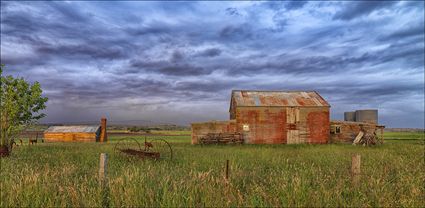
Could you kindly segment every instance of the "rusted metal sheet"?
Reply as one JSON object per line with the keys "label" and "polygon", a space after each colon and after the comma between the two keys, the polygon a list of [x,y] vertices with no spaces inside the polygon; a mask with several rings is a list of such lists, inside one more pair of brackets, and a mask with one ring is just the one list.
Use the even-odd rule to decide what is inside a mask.
{"label": "rusted metal sheet", "polygon": [[320,111],[309,112],[307,118],[307,122],[309,134],[308,143],[313,143],[317,144],[324,143],[328,143],[329,139],[330,131],[330,124],[329,113],[328,109],[324,109]]}
{"label": "rusted metal sheet", "polygon": [[311,106],[318,107],[320,106],[327,107],[331,106],[315,91],[245,91],[236,90],[232,91],[231,104],[231,108],[237,106],[293,106]]}
{"label": "rusted metal sheet", "polygon": [[47,133],[63,133],[67,132],[67,133],[71,132],[76,133],[94,133],[98,131],[100,127],[101,126],[50,126],[49,128],[44,131]]}
{"label": "rusted metal sheet", "polygon": [[[236,110],[236,121],[238,131],[243,132],[243,134],[247,143],[261,144],[280,144],[285,143],[289,144],[306,143],[327,143],[329,139],[329,108],[325,107],[317,107],[311,108],[295,107],[297,108],[289,107],[271,108],[265,107],[238,107]],[[246,129],[243,127],[249,127]]]}
{"label": "rusted metal sheet", "polygon": [[236,115],[237,131],[242,132],[246,143],[259,144],[277,144],[286,143],[287,135],[287,123],[286,108],[274,108],[242,107],[236,109]]}

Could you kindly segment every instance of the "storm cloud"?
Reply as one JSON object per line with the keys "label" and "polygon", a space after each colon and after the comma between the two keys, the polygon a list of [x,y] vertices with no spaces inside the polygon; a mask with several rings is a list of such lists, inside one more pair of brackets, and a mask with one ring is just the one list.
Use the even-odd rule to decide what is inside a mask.
{"label": "storm cloud", "polygon": [[283,2],[66,2],[22,2],[8,1],[1,3],[1,63],[6,64],[5,73],[40,82],[45,94],[49,97],[44,122],[67,122],[94,121],[104,115],[114,122],[137,121],[152,123],[172,123],[186,125],[192,122],[214,119],[219,120],[228,118],[230,91],[235,89],[276,90],[317,90],[331,105],[332,119],[342,119],[344,111],[366,108],[379,108],[380,122],[390,127],[424,127],[424,2],[394,2],[382,1],[328,2],[287,1]]}

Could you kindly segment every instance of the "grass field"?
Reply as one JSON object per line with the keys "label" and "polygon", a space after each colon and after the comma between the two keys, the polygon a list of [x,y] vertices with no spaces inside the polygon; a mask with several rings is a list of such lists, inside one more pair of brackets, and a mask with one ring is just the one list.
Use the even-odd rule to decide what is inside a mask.
{"label": "grass field", "polygon": [[422,132],[386,132],[384,133],[385,139],[390,140],[416,140],[420,139],[424,140],[424,133]]}
{"label": "grass field", "polygon": [[[189,136],[164,136],[173,146],[175,157],[174,161],[143,161],[115,154],[113,148],[118,138],[112,138],[108,144],[90,143],[47,143],[18,147],[11,157],[1,159],[0,181],[1,185],[0,207],[46,207],[71,206],[86,207],[111,206],[173,206],[202,206],[343,206],[379,206],[392,207],[397,206],[424,207],[424,140],[387,141],[384,145],[377,147],[367,147],[347,145],[287,145],[191,146]],[[355,152],[362,156],[362,170],[361,183],[357,186],[352,186],[349,172],[351,157]],[[108,153],[108,189],[101,189],[97,180],[99,156],[102,152]],[[230,159],[231,169],[229,182],[224,181],[224,167],[226,159]]]}

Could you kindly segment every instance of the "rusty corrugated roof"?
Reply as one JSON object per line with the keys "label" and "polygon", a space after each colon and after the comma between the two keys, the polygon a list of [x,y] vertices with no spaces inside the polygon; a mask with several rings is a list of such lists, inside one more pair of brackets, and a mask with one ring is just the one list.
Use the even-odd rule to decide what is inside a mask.
{"label": "rusty corrugated roof", "polygon": [[89,126],[83,125],[85,126],[50,126],[47,130],[46,128],[45,132],[50,133],[95,133],[99,130],[100,126]]}
{"label": "rusty corrugated roof", "polygon": [[231,105],[235,104],[237,106],[304,106],[317,107],[323,106],[330,107],[327,101],[322,98],[316,91],[260,91],[238,90],[232,90],[232,101]]}

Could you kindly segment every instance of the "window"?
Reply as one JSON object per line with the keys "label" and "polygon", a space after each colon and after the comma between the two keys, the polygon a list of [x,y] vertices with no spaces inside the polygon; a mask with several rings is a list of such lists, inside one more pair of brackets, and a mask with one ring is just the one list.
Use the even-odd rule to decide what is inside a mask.
{"label": "window", "polygon": [[331,129],[331,134],[340,134],[341,132],[341,126],[339,125],[331,125],[330,131]]}
{"label": "window", "polygon": [[341,132],[340,126],[336,126],[335,131],[336,134],[342,133]]}

